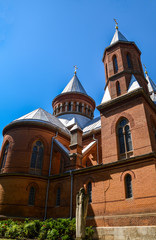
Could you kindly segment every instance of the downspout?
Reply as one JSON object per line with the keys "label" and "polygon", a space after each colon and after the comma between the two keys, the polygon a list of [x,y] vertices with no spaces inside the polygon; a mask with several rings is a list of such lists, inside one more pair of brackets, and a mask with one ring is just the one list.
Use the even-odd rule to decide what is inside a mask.
{"label": "downspout", "polygon": [[73,170],[70,170],[71,182],[71,188],[70,195],[71,193],[70,198],[70,219],[72,219],[72,213],[73,207],[72,209],[73,201]]}
{"label": "downspout", "polygon": [[54,140],[58,135],[58,131],[57,131],[55,136],[53,137],[52,138],[51,148],[50,157],[49,169],[48,180],[46,193],[45,208],[45,212],[44,219],[45,221],[47,216],[47,212],[48,198],[49,192],[50,178],[49,179],[51,172],[52,159],[53,155],[53,146]]}
{"label": "downspout", "polygon": [[93,140],[97,141],[96,142],[97,148],[97,164],[99,164],[99,158],[98,145],[98,139],[96,139],[94,133],[93,135]]}

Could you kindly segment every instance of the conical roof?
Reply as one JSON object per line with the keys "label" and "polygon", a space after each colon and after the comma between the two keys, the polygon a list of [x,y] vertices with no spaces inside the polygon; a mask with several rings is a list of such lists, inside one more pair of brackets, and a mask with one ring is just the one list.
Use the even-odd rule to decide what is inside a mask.
{"label": "conical roof", "polygon": [[111,45],[119,41],[121,41],[128,42],[128,41],[118,29],[116,29],[115,33],[110,44]]}
{"label": "conical roof", "polygon": [[87,95],[87,94],[85,90],[79,80],[76,74],[76,72],[70,81],[67,85],[62,92],[62,93],[75,92],[82,93]]}

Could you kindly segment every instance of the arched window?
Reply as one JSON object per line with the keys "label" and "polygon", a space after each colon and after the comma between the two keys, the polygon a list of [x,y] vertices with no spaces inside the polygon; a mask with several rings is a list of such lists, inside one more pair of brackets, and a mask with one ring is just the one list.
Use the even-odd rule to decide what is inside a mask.
{"label": "arched window", "polygon": [[132,190],[132,179],[130,174],[126,174],[125,179],[125,188],[126,198],[132,198],[133,197]]}
{"label": "arched window", "polygon": [[69,102],[68,107],[68,111],[71,111],[71,102]]}
{"label": "arched window", "polygon": [[113,63],[114,73],[117,73],[118,71],[118,67],[117,58],[115,54],[113,58]]}
{"label": "arched window", "polygon": [[122,119],[119,123],[117,128],[118,136],[119,152],[120,158],[125,158],[125,157],[127,158],[131,156],[132,154],[132,142],[130,128],[128,120],[124,118],[125,119]]}
{"label": "arched window", "polygon": [[[43,145],[41,141],[37,141],[34,145],[31,158],[31,163],[30,167],[31,169],[35,169],[36,174],[37,173],[41,173],[43,158],[44,149]],[[40,171],[37,171],[38,170]]]}
{"label": "arched window", "polygon": [[87,186],[87,192],[89,196],[89,203],[93,202],[92,201],[92,183],[90,181]]}
{"label": "arched window", "polygon": [[121,90],[119,80],[118,82],[117,80],[116,85],[117,96],[121,95]]}
{"label": "arched window", "polygon": [[29,196],[28,205],[33,206],[34,206],[35,200],[35,188],[33,187],[31,187],[29,192]]}
{"label": "arched window", "polygon": [[79,103],[79,108],[78,106],[79,112],[82,112],[82,105],[83,104]]}
{"label": "arched window", "polygon": [[129,69],[132,69],[132,64],[131,57],[129,53],[128,52],[126,58],[127,56],[127,64]]}
{"label": "arched window", "polygon": [[108,81],[108,73],[107,64],[105,65],[106,67],[106,78]]}
{"label": "arched window", "polygon": [[0,168],[4,168],[5,166],[6,161],[9,147],[9,143],[8,141],[4,148],[2,159],[1,166]]}
{"label": "arched window", "polygon": [[56,200],[56,206],[60,206],[60,196],[61,192],[60,188],[57,189]]}

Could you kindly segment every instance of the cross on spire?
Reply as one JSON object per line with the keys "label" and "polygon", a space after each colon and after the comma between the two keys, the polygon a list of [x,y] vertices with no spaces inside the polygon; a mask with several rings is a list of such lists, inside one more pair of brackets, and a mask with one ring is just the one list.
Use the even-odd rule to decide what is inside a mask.
{"label": "cross on spire", "polygon": [[116,25],[115,28],[118,29],[118,24],[116,19],[114,19]]}
{"label": "cross on spire", "polygon": [[77,69],[77,65],[74,65],[75,70],[74,73],[75,74],[76,74],[78,67]]}

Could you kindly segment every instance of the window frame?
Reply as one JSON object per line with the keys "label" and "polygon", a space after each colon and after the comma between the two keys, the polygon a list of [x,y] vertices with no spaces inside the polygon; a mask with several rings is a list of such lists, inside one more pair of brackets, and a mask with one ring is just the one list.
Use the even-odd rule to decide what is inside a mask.
{"label": "window frame", "polygon": [[2,152],[2,158],[0,168],[2,171],[5,167],[5,166],[8,154],[10,142],[9,144],[8,140],[5,144],[5,145]]}
{"label": "window frame", "polygon": [[[44,145],[42,141],[40,140],[36,140],[33,145],[31,154],[30,167],[30,173],[36,174],[40,175],[42,171],[43,162],[44,156]],[[37,146],[38,141],[39,142],[42,144],[39,146]],[[35,150],[34,150],[36,146],[37,149],[35,153]],[[39,151],[42,149],[42,152]],[[42,154],[41,156],[39,155]],[[35,157],[33,156],[36,155]]]}
{"label": "window frame", "polygon": [[[36,190],[34,186],[31,186],[29,192],[28,205],[29,206],[34,206],[35,204]],[[31,191],[33,188],[33,192]],[[33,194],[33,195],[32,196],[32,194]]]}
{"label": "window frame", "polygon": [[119,71],[118,66],[117,56],[115,54],[112,59],[113,60],[113,64],[114,74],[118,73],[118,69]]}
{"label": "window frame", "polygon": [[131,54],[128,52],[126,55],[126,57],[128,69],[133,69],[133,66],[131,58]]}
{"label": "window frame", "polygon": [[127,173],[124,178],[125,190],[125,198],[128,199],[132,199],[133,197],[132,181],[132,176],[128,173]]}
{"label": "window frame", "polygon": [[[118,148],[118,154],[120,159],[126,159],[132,156],[133,156],[133,150],[132,137],[131,133],[130,124],[127,118],[123,118],[119,120],[117,126],[117,132]],[[123,145],[124,151],[122,152],[121,153],[122,149],[121,151],[122,147],[122,143]],[[124,120],[125,122],[125,123],[122,127],[121,125]],[[122,132],[120,136],[119,130],[122,129]],[[128,137],[131,137],[130,138],[130,143],[128,142]],[[128,127],[129,128],[127,132],[126,131],[126,127]],[[130,149],[127,148],[129,147]],[[129,134],[129,136],[127,135]]]}
{"label": "window frame", "polygon": [[92,181],[88,182],[87,187],[87,193],[89,197],[88,202],[89,203],[91,204],[92,202],[92,182],[90,182]]}

